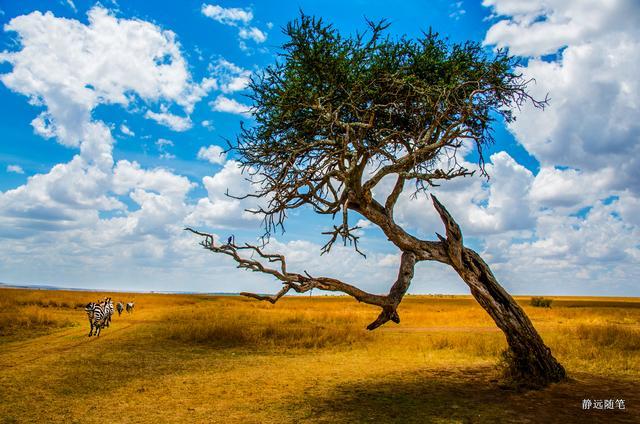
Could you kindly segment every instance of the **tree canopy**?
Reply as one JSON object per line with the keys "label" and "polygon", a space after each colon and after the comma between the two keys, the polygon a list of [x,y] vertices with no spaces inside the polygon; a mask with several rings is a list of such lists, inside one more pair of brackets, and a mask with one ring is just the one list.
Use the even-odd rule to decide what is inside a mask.
{"label": "tree canopy", "polygon": [[[413,181],[419,191],[449,179],[473,174],[457,161],[456,152],[466,142],[473,142],[477,148],[480,168],[484,172],[483,148],[492,141],[492,122],[501,115],[507,123],[513,119],[512,109],[529,100],[542,107],[546,101],[536,101],[526,91],[527,82],[513,69],[518,62],[505,51],[489,52],[476,42],[453,44],[431,31],[416,40],[387,35],[388,23],[367,21],[368,31],[344,38],[332,25],[303,14],[283,28],[288,40],[283,46],[277,62],[253,78],[249,86],[255,124],[243,127],[235,147],[240,161],[260,189],[251,195],[268,199],[268,206],[255,211],[265,215],[265,228],[268,235],[285,221],[287,210],[309,204],[317,213],[333,215],[343,210],[344,222],[333,234],[357,240],[349,230],[346,219],[349,208],[358,211],[356,202],[349,203],[349,192],[354,191],[368,196],[386,175],[395,175],[399,187],[406,181]],[[386,205],[392,209],[396,199],[391,196]]]}

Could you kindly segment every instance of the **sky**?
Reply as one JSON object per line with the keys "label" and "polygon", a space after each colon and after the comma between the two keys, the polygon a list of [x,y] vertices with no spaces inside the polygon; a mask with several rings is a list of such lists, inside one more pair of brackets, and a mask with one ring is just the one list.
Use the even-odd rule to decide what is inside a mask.
{"label": "sky", "polygon": [[[486,151],[489,179],[478,176],[448,182],[433,190],[460,224],[468,246],[480,252],[504,287],[513,294],[640,296],[640,28],[640,3],[621,0],[496,0],[447,2],[319,1],[204,2],[198,1],[0,1],[0,282],[11,284],[50,284],[64,287],[133,290],[222,292],[277,292],[277,280],[238,269],[230,259],[203,250],[185,225],[211,232],[224,241],[232,233],[238,242],[254,242],[263,232],[259,217],[244,211],[253,204],[224,196],[252,192],[232,153],[225,153],[226,141],[235,139],[241,123],[252,124],[246,86],[250,78],[274,62],[285,38],[280,29],[301,11],[324,18],[346,35],[365,28],[365,18],[389,20],[391,34],[418,37],[431,28],[455,42],[480,41],[489,53],[501,47],[522,58],[518,71],[531,80],[530,93],[539,99],[549,95],[551,105],[543,111],[524,105],[513,124],[494,123],[495,143]],[[400,254],[370,222],[361,219],[360,247],[368,255],[365,259],[348,247],[336,246],[328,256],[319,254],[332,220],[303,209],[292,212],[284,233],[273,236],[267,249],[287,255],[289,270],[339,278],[373,292],[387,292],[396,276]],[[399,199],[395,216],[404,227],[426,240],[443,228],[427,197],[410,198],[409,193]],[[454,271],[438,263],[419,263],[409,293],[469,293]],[[468,151],[465,161],[473,168],[475,152]]]}

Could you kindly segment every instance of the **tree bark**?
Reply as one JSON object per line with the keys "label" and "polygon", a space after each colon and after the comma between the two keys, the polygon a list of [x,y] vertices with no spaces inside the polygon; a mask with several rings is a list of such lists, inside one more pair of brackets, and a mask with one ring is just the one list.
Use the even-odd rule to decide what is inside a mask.
{"label": "tree bark", "polygon": [[446,227],[447,237],[438,236],[446,248],[452,266],[469,287],[473,296],[505,334],[508,345],[508,350],[505,355],[506,365],[506,376],[518,384],[533,387],[543,387],[551,383],[561,381],[566,378],[565,370],[552,354],[550,348],[546,346],[528,317],[516,302],[500,285],[488,266],[477,252],[463,246],[462,235],[459,227],[445,208],[433,195],[432,200]]}
{"label": "tree bark", "polygon": [[550,349],[545,344],[528,317],[512,297],[500,286],[488,266],[475,251],[465,248],[462,257],[462,268],[453,267],[469,287],[473,296],[491,317],[505,335],[509,347],[506,353],[506,376],[519,384],[541,387],[565,379],[566,374],[564,369],[553,356]]}

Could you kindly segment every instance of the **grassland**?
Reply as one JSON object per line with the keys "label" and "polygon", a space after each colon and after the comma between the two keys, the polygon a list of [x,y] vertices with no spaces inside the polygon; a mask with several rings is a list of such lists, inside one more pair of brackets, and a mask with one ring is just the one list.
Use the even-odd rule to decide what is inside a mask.
{"label": "grassland", "polygon": [[[320,422],[325,423],[358,422],[441,423],[450,422],[640,422],[640,298],[553,298],[552,308],[533,308],[526,297],[517,298],[572,378],[542,391],[518,392],[501,386],[496,368],[505,343],[501,333],[471,297],[408,296],[400,308],[402,321],[369,333],[364,329],[378,311],[343,297],[287,297],[275,305],[237,297],[180,295],[102,293],[0,289],[0,422],[100,422],[147,423],[178,422],[273,423]],[[112,324],[99,338],[89,338],[83,304],[107,295],[122,301],[136,300],[135,313],[114,317]],[[625,399],[626,410],[582,411],[582,399]]]}

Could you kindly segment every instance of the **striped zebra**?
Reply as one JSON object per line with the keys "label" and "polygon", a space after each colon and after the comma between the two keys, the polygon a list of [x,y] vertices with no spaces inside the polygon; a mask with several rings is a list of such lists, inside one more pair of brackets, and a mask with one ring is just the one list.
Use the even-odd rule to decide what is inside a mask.
{"label": "striped zebra", "polygon": [[117,311],[119,315],[120,316],[124,309],[124,304],[122,302],[118,302],[116,306]]}
{"label": "striped zebra", "polygon": [[85,310],[87,313],[90,325],[90,332],[88,336],[91,337],[92,335],[99,336],[101,330],[105,325],[109,315],[108,303],[106,302],[97,303],[91,302],[86,305]]}
{"label": "striped zebra", "polygon": [[109,298],[105,298],[103,302],[108,313],[106,321],[106,327],[109,327],[113,313],[114,313],[114,306],[112,301],[110,297]]}
{"label": "striped zebra", "polygon": [[135,303],[136,302],[128,302],[126,305],[126,309],[127,313],[131,313],[133,310]]}

